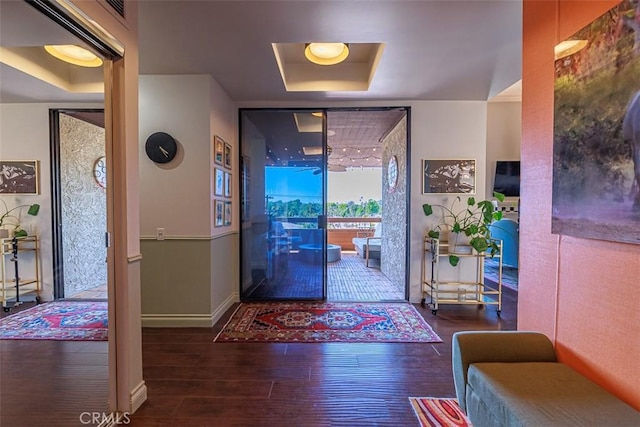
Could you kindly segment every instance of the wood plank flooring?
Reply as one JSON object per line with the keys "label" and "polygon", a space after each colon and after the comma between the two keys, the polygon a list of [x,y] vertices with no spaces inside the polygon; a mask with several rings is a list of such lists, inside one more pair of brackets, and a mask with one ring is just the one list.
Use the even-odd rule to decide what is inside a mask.
{"label": "wood plank flooring", "polygon": [[[144,376],[148,389],[148,401],[131,418],[130,426],[217,426],[417,426],[417,421],[408,402],[408,396],[455,396],[451,368],[451,335],[457,330],[507,330],[516,328],[517,293],[506,289],[502,317],[498,318],[493,308],[479,309],[475,306],[441,306],[436,317],[429,310],[415,306],[445,342],[436,344],[361,343],[296,344],[274,343],[213,343],[213,338],[223,326],[232,310],[212,328],[168,329],[143,329],[143,356]],[[0,341],[0,425],[9,427],[58,426],[81,426],[79,417],[82,412],[107,411],[107,342],[19,341]]]}

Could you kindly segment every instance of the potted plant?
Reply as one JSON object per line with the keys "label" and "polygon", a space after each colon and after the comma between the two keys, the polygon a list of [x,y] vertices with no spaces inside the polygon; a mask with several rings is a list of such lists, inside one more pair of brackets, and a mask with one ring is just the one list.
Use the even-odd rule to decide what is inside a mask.
{"label": "potted plant", "polygon": [[13,227],[14,237],[23,237],[28,235],[27,231],[21,228],[20,224],[21,210],[28,207],[27,214],[34,216],[38,214],[40,208],[40,204],[33,204],[29,205],[27,204],[19,205],[9,209],[5,201],[0,199],[4,207],[4,212],[0,217],[0,237],[2,237],[2,232],[5,231],[7,235],[3,237],[8,237],[8,231],[3,227],[8,226]]}
{"label": "potted plant", "polygon": [[[476,201],[474,197],[469,197],[466,202],[466,206],[461,210],[456,210],[456,204],[461,202],[461,197],[457,196],[448,207],[441,205],[423,204],[423,211],[426,216],[434,215],[434,206],[441,209],[442,215],[437,225],[427,232],[429,237],[439,239],[444,227],[451,233],[450,239],[455,239],[464,235],[468,240],[468,245],[479,253],[487,252],[492,256],[499,253],[499,245],[491,238],[489,226],[492,222],[502,219],[502,211],[494,211],[494,206],[490,200]],[[455,250],[449,250],[449,263],[455,267],[459,261],[459,257],[454,254]],[[501,202],[506,198],[502,193],[494,192],[494,198]],[[455,246],[455,241],[449,241],[450,248]]]}

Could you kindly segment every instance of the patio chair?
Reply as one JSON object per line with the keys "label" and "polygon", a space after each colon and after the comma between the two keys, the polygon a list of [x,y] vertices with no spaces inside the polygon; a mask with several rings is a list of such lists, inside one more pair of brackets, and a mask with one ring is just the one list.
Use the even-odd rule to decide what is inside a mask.
{"label": "patio chair", "polygon": [[358,237],[351,239],[359,256],[365,259],[365,265],[369,268],[369,259],[376,259],[380,261],[381,249],[382,223],[377,223],[373,237]]}

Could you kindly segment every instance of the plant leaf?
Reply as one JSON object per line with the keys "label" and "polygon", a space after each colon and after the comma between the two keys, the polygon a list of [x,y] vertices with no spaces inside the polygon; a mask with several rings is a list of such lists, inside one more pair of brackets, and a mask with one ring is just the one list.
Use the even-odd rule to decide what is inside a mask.
{"label": "plant leaf", "polygon": [[467,204],[468,206],[472,206],[475,205],[475,198],[473,197],[469,197],[467,200]]}
{"label": "plant leaf", "polygon": [[489,247],[488,243],[486,239],[482,237],[474,237],[470,242],[471,246],[478,252],[485,252],[488,248]]}
{"label": "plant leaf", "polygon": [[433,230],[429,230],[428,232],[428,236],[431,238],[438,239],[440,233],[437,231]]}
{"label": "plant leaf", "polygon": [[27,212],[30,215],[35,216],[38,214],[40,207],[40,205],[38,204],[32,204],[29,208]]}
{"label": "plant leaf", "polygon": [[433,214],[433,209],[431,205],[427,203],[426,203],[422,205],[425,216],[429,216]]}
{"label": "plant leaf", "polygon": [[503,193],[497,192],[493,192],[493,196],[500,202],[504,202],[505,198],[505,195]]}
{"label": "plant leaf", "polygon": [[457,266],[458,263],[460,258],[458,256],[454,255],[449,255],[449,261],[450,265],[455,266],[453,267]]}

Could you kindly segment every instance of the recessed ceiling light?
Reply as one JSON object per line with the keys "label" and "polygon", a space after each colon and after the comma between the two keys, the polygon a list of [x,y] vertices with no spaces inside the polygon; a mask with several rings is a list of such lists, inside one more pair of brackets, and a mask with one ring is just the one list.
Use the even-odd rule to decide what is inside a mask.
{"label": "recessed ceiling light", "polygon": [[74,45],[47,45],[43,47],[49,54],[62,61],[76,65],[86,67],[99,67],[103,64],[103,60],[88,50],[82,47]]}
{"label": "recessed ceiling light", "polygon": [[320,65],[334,65],[342,62],[349,56],[349,48],[347,43],[307,43],[305,46],[305,57],[312,63]]}
{"label": "recessed ceiling light", "polygon": [[554,47],[554,54],[556,60],[572,55],[576,53],[582,49],[588,44],[588,40],[565,40]]}

